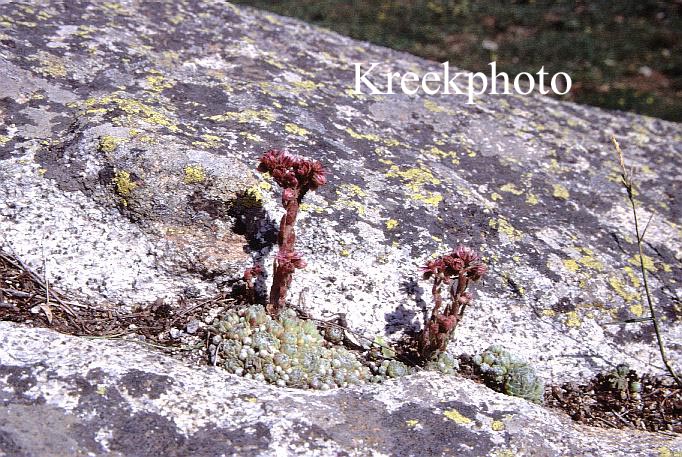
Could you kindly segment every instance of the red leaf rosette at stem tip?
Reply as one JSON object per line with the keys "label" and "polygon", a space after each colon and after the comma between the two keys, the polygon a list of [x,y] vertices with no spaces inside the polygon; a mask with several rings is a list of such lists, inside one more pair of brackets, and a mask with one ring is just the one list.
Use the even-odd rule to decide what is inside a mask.
{"label": "red leaf rosette at stem tip", "polygon": [[314,190],[326,183],[326,171],[320,162],[315,160],[310,160],[304,159],[297,168],[296,173],[298,178],[302,183],[306,183],[308,188]]}
{"label": "red leaf rosette at stem tip", "polygon": [[423,274],[423,279],[427,280],[433,276],[443,271],[444,264],[442,258],[437,259],[429,260],[426,265],[420,268],[420,270]]}
{"label": "red leaf rosette at stem tip", "polygon": [[421,269],[424,279],[429,279],[435,275],[442,274],[446,277],[444,279],[457,277],[460,273],[464,273],[468,279],[476,281],[482,278],[487,272],[487,267],[482,263],[478,254],[468,247],[460,246],[448,254],[429,261]]}
{"label": "red leaf rosette at stem tip", "polygon": [[326,171],[320,161],[308,159],[275,149],[271,149],[264,154],[261,158],[257,170],[263,173],[270,173],[274,180],[283,188],[298,188],[306,190],[314,190],[326,183]]}

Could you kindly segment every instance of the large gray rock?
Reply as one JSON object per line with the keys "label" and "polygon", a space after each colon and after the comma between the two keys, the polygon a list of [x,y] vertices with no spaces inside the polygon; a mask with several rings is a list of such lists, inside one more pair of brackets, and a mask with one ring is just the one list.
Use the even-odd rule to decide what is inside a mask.
{"label": "large gray rock", "polygon": [[221,369],[191,367],[129,343],[85,340],[40,329],[31,329],[0,322],[0,377],[6,384],[0,391],[0,450],[11,456],[83,455],[170,456],[269,455],[452,455],[497,456],[529,455],[544,456],[576,455],[611,456],[660,455],[682,446],[682,439],[641,432],[597,429],[576,425],[566,416],[516,398],[495,393],[481,385],[458,377],[421,374],[378,385],[370,385],[321,393],[272,387],[226,374]]}
{"label": "large gray rock", "polygon": [[[124,309],[162,297],[170,302],[187,293],[211,296],[255,262],[272,263],[276,224],[282,214],[277,187],[253,171],[263,150],[276,146],[320,160],[331,170],[329,184],[308,197],[298,225],[298,244],[310,266],[293,278],[292,301],[302,297],[314,317],[342,311],[355,331],[397,339],[406,329],[419,329],[430,304],[430,286],[419,280],[418,267],[433,255],[463,242],[483,252],[491,269],[450,346],[453,353],[478,351],[498,342],[531,362],[551,382],[580,379],[623,361],[641,371],[662,371],[650,324],[606,325],[613,321],[648,315],[641,301],[631,218],[608,137],[615,133],[638,172],[642,221],[653,215],[645,246],[651,282],[672,359],[682,355],[680,316],[682,240],[682,126],[627,113],[612,113],[535,96],[481,96],[473,106],[458,96],[354,96],[352,62],[381,62],[380,71],[437,70],[438,64],[356,41],[296,21],[222,2],[128,2],[0,4],[0,237],[4,244],[76,301]],[[482,412],[467,399],[476,394],[486,402],[514,402],[528,421],[544,416],[541,429],[524,437],[557,454],[588,443],[564,420],[533,406],[502,398],[464,380],[445,389],[446,381],[425,375],[390,386],[318,396],[307,393],[284,393],[195,368],[190,383],[225,379],[225,398],[250,390],[293,399],[265,402],[277,411],[295,410],[315,398],[323,416],[331,405],[358,405],[361,392],[390,397],[409,387],[421,412],[442,426],[441,414],[432,412],[444,394],[459,398],[471,417]],[[129,413],[166,416],[164,443],[213,442],[210,423],[236,445],[268,450],[304,411],[278,421],[266,410],[262,429],[252,420],[249,435],[235,433],[239,423],[219,400],[225,419],[208,420],[201,413],[151,406],[142,394]],[[125,374],[90,370],[88,349],[74,349],[72,368],[54,385],[62,400],[44,403],[46,422],[81,400],[68,401],[68,385],[110,383],[125,391]],[[327,437],[332,427],[301,425],[301,432],[336,449],[352,449],[351,438]],[[380,433],[361,439],[373,449],[397,453],[399,438]],[[607,453],[621,435],[596,432],[595,448]],[[121,365],[136,359],[135,351],[103,344],[103,351],[120,351]],[[136,423],[100,423],[102,437]],[[18,407],[14,428],[40,409]],[[55,365],[54,354],[37,353],[31,364]],[[441,446],[437,423],[425,427],[434,446]],[[561,449],[551,434],[558,429],[572,443]],[[183,368],[167,361],[168,377],[178,379]],[[30,330],[3,327],[12,339]],[[30,349],[15,348],[15,358],[33,357]],[[468,428],[460,442],[478,445]],[[377,404],[368,417],[380,418],[386,410]],[[199,392],[208,402],[216,389]],[[39,339],[58,338],[41,331]]]}

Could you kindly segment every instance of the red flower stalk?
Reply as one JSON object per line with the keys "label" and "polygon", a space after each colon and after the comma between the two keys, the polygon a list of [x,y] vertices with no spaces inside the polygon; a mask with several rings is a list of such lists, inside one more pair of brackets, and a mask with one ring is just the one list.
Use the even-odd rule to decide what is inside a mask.
{"label": "red flower stalk", "polygon": [[[432,290],[434,301],[434,308],[429,319],[419,336],[419,351],[422,358],[427,359],[437,351],[444,351],[451,336],[462,317],[465,309],[472,299],[472,295],[466,290],[470,281],[477,281],[485,275],[487,269],[478,256],[471,248],[460,246],[449,254],[430,261],[422,269],[424,280],[433,278],[434,282]],[[451,301],[441,313],[442,302],[441,289],[443,284],[449,286]]]}
{"label": "red flower stalk", "polygon": [[285,215],[281,218],[278,240],[279,251],[274,263],[273,282],[267,307],[268,312],[276,317],[286,305],[286,294],[291,282],[293,271],[305,267],[306,263],[299,253],[294,252],[295,236],[294,226],[300,204],[307,191],[314,190],[326,183],[326,172],[320,162],[293,155],[276,149],[271,149],[262,156],[257,170],[263,173],[268,172],[282,188],[282,204],[286,211]]}

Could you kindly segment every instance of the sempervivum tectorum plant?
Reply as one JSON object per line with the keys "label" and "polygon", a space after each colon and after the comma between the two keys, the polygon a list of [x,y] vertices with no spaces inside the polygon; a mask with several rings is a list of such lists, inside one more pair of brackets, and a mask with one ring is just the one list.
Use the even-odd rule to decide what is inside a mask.
{"label": "sempervivum tectorum plant", "polygon": [[[466,307],[472,301],[472,295],[466,291],[470,281],[477,281],[485,275],[487,269],[478,256],[472,249],[460,246],[451,253],[430,261],[422,269],[425,279],[433,279],[432,293],[434,300],[434,307],[430,317],[419,336],[419,351],[422,359],[429,359],[434,353],[445,350],[451,335],[462,318]],[[450,292],[450,301],[443,309],[443,299],[441,295],[442,285],[447,285]]]}
{"label": "sempervivum tectorum plant", "polygon": [[306,267],[306,261],[294,250],[295,238],[295,223],[301,201],[308,191],[315,190],[326,183],[326,172],[320,162],[293,155],[276,149],[271,149],[262,156],[257,170],[263,173],[268,172],[282,189],[282,204],[286,211],[281,220],[278,236],[279,251],[274,263],[273,282],[268,303],[267,310],[271,315],[278,315],[286,305],[286,294],[291,282],[293,270]]}

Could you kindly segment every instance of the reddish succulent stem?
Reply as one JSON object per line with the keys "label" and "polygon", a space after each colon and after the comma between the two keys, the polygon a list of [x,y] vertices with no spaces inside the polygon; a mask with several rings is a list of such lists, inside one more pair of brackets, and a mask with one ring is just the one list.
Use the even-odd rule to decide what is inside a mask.
{"label": "reddish succulent stem", "polygon": [[[295,241],[296,237],[294,228],[300,203],[300,192],[296,188],[294,197],[285,204],[286,212],[281,219],[278,238],[279,251],[280,255],[293,254]],[[270,299],[266,310],[272,315],[278,315],[286,305],[286,295],[292,279],[293,273],[288,267],[281,267],[276,258],[274,262],[273,282],[270,294]]]}
{"label": "reddish succulent stem", "polygon": [[326,173],[320,162],[306,159],[273,149],[265,153],[262,157],[257,171],[270,173],[273,178],[283,189],[282,203],[286,211],[280,222],[278,237],[279,252],[274,262],[273,281],[267,309],[270,314],[276,317],[286,305],[286,295],[292,280],[292,274],[295,269],[305,267],[305,261],[295,252],[294,247],[296,238],[294,229],[297,215],[301,201],[309,190],[314,190],[326,183]]}
{"label": "reddish succulent stem", "polygon": [[[431,315],[418,339],[420,356],[424,359],[430,358],[434,353],[445,350],[450,337],[461,320],[465,309],[472,296],[466,292],[469,282],[478,280],[485,274],[486,268],[480,261],[478,256],[470,249],[460,247],[450,254],[430,262],[424,269],[426,279],[433,277],[434,282],[432,290],[434,305]],[[450,285],[449,289],[451,301],[441,313],[442,302],[441,289],[443,283]]]}

